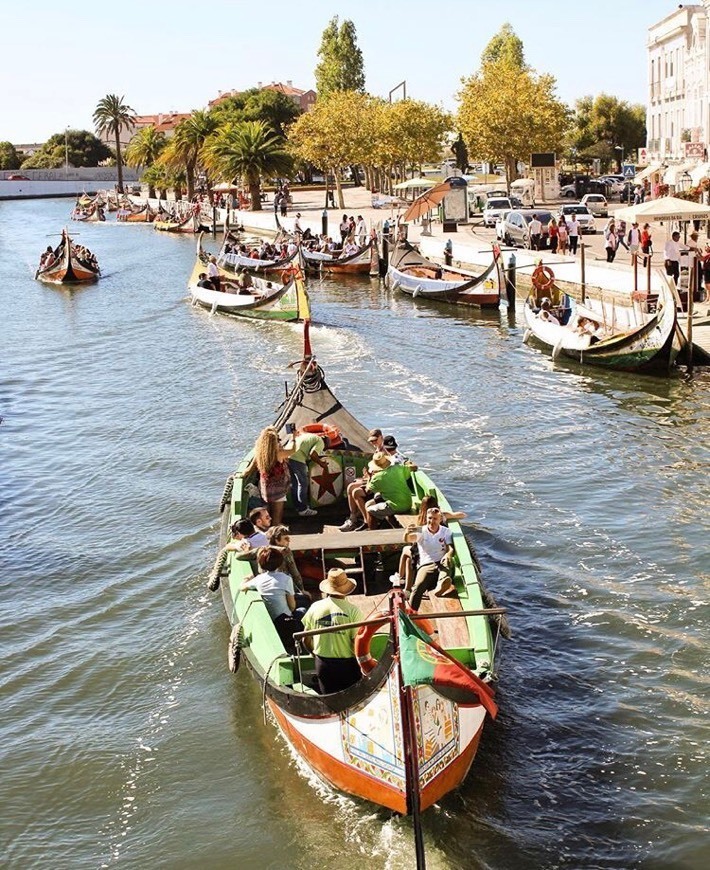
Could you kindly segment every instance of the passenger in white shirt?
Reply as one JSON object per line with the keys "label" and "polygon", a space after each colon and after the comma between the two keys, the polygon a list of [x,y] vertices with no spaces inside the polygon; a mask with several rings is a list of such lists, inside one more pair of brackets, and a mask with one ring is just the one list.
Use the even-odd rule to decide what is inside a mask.
{"label": "passenger in white shirt", "polygon": [[409,525],[405,533],[405,543],[417,543],[419,552],[419,566],[415,579],[410,602],[411,607],[417,611],[425,592],[433,589],[435,595],[442,595],[451,588],[452,583],[447,571],[454,553],[452,533],[447,527],[441,524],[442,517],[441,510],[437,507],[427,509],[426,524],[419,529],[413,524]]}
{"label": "passenger in white shirt", "polygon": [[666,274],[674,279],[675,283],[678,284],[680,273],[680,257],[681,253],[679,241],[680,241],[680,233],[676,231],[672,233],[672,238],[665,242],[664,253]]}

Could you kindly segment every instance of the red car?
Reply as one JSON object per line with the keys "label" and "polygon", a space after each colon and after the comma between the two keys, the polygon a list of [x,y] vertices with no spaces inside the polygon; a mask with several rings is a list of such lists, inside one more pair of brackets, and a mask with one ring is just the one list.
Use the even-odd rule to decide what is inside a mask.
{"label": "red car", "polygon": [[25,180],[29,181],[30,180],[27,176],[20,174],[11,174],[7,176],[7,180]]}

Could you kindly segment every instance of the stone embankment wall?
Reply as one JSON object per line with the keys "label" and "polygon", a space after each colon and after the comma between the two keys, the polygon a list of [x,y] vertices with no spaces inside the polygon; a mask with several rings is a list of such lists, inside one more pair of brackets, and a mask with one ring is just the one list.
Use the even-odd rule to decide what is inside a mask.
{"label": "stone embankment wall", "polygon": [[[7,199],[62,197],[72,197],[84,192],[93,193],[100,189],[113,188],[117,181],[116,167],[73,168],[66,169],[0,170],[0,200]],[[137,183],[140,174],[137,170],[123,167],[124,183]],[[10,175],[25,175],[28,180],[7,180]]]}

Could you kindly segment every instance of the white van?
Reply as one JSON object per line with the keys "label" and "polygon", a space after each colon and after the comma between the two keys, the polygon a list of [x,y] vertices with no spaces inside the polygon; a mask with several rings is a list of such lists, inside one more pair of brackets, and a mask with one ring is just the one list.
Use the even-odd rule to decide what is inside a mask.
{"label": "white van", "polygon": [[524,207],[535,207],[535,183],[534,179],[528,178],[522,178],[516,180],[511,183],[510,188],[511,195],[516,197],[522,202]]}

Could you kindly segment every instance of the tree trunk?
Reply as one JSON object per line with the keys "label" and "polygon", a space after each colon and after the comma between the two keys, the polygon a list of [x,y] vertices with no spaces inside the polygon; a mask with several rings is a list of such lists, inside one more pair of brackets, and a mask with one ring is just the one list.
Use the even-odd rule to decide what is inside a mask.
{"label": "tree trunk", "polygon": [[361,186],[360,181],[359,169],[358,165],[351,165],[350,168],[352,177],[353,185],[357,187]]}
{"label": "tree trunk", "polygon": [[115,132],[116,152],[117,171],[118,181],[118,192],[122,194],[124,193],[122,164],[120,145],[120,132],[117,128]]}
{"label": "tree trunk", "polygon": [[337,169],[333,169],[333,173],[335,181],[336,188],[338,196],[338,206],[342,211],[345,207],[343,192],[340,177]]}
{"label": "tree trunk", "polygon": [[261,201],[261,197],[260,182],[257,180],[248,184],[251,201],[250,211],[258,211],[262,210]]}
{"label": "tree trunk", "polygon": [[186,166],[187,197],[191,203],[195,193],[194,186],[195,164],[191,161],[187,161]]}
{"label": "tree trunk", "polygon": [[517,173],[517,160],[513,157],[506,157],[505,160],[506,182],[506,188],[509,195],[510,193],[510,186]]}
{"label": "tree trunk", "polygon": [[154,199],[156,198],[156,193],[155,188],[154,186],[149,184],[149,188],[148,195],[149,198]]}

